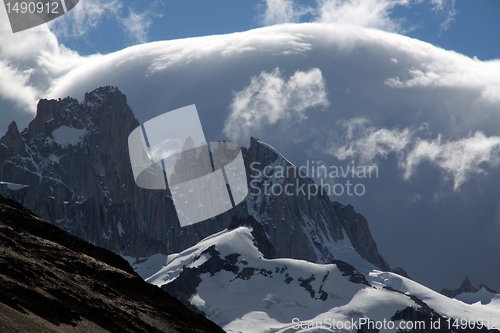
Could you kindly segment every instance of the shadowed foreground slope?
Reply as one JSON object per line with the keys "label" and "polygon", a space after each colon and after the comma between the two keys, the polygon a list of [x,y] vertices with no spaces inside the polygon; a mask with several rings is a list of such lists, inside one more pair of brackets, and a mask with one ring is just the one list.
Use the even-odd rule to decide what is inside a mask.
{"label": "shadowed foreground slope", "polygon": [[223,332],[221,328],[202,316],[189,310],[178,301],[159,288],[145,282],[133,271],[125,260],[109,251],[92,245],[35,216],[15,201],[0,196],[0,332],[179,332]]}

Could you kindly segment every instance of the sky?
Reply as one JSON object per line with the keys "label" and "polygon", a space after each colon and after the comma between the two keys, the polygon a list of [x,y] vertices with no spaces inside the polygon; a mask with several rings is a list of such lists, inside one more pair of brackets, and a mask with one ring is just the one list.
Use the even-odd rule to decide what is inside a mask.
{"label": "sky", "polygon": [[[267,7],[265,1],[242,1],[220,0],[209,1],[197,0],[175,1],[151,1],[135,2],[123,0],[119,2],[115,0],[116,5],[107,5],[108,11],[94,9],[100,14],[83,16],[79,31],[74,25],[74,17],[64,17],[54,23],[60,42],[83,55],[113,52],[138,43],[222,34],[245,31],[269,24],[264,17]],[[479,4],[469,0],[445,1],[407,1],[394,1],[403,3],[390,9],[389,16],[397,20],[401,20],[398,32],[471,57],[477,56],[481,61],[499,58],[500,46],[493,42],[500,29],[500,21],[497,16],[500,11],[500,3],[495,0],[482,0]],[[300,17],[293,18],[292,22],[309,22],[316,19],[312,11],[317,8],[316,0],[293,1],[294,8],[311,10]],[[99,2],[92,0],[83,2],[81,8],[85,6],[94,8],[99,6],[85,5]]]}
{"label": "sky", "polygon": [[[72,97],[82,100],[84,93],[105,85],[115,85],[128,96],[128,103],[141,123],[167,111],[195,103],[208,140],[228,139],[247,147],[251,135],[272,145],[299,167],[313,162],[328,167],[378,166],[378,177],[346,179],[365,188],[364,195],[332,195],[333,200],[352,205],[367,218],[380,252],[391,264],[401,266],[417,281],[437,290],[457,288],[466,274],[476,286],[483,282],[498,291],[500,267],[500,155],[500,90],[499,1],[436,0],[204,1],[170,1],[82,0],[71,12],[49,23],[17,34],[11,34],[4,8],[0,6],[0,134],[15,120],[22,129],[33,119],[38,99]],[[347,180],[330,178],[322,180],[333,185]]]}

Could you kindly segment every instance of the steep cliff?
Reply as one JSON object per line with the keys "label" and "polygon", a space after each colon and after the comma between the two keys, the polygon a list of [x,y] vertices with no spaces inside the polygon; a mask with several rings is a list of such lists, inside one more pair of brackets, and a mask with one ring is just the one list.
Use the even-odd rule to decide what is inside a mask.
{"label": "steep cliff", "polygon": [[[121,254],[142,257],[157,253],[170,253],[179,252],[195,244],[202,239],[227,227],[234,216],[245,218],[250,215],[262,224],[279,257],[286,257],[324,263],[340,258],[343,247],[352,247],[364,258],[382,270],[392,269],[378,252],[366,220],[351,207],[334,202],[320,190],[315,194],[301,191],[300,187],[314,190],[316,185],[280,154],[267,144],[252,137],[249,148],[242,148],[250,191],[245,201],[221,215],[194,225],[181,228],[168,190],[144,190],[135,185],[130,163],[127,142],[129,133],[139,125],[123,94],[115,87],[103,87],[86,94],[82,104],[70,97],[60,100],[41,100],[38,105],[37,115],[27,128],[20,132],[15,123],[10,124],[8,132],[0,140],[0,181],[30,186],[15,190],[12,186],[0,185],[0,193],[17,200],[43,218],[87,241]],[[292,190],[293,194],[269,190],[274,183]]]}

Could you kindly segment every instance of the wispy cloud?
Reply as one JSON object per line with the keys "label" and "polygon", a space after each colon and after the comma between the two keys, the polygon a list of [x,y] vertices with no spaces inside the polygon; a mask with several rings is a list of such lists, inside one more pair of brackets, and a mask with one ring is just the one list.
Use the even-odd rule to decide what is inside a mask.
{"label": "wispy cloud", "polygon": [[59,36],[66,37],[80,37],[86,34],[90,30],[96,28],[105,16],[110,16],[118,19],[123,5],[122,0],[113,0],[109,1],[99,0],[84,0],[86,1],[81,1],[69,12],[58,19],[50,22],[49,25],[54,33]]}
{"label": "wispy cloud", "polygon": [[316,7],[308,7],[300,6],[292,0],[266,0],[266,9],[262,19],[263,25],[270,25],[282,23],[298,23],[303,15],[310,14],[313,20],[324,23],[343,23],[352,24],[360,26],[380,29],[393,32],[404,32],[411,29],[405,27],[406,19],[403,17],[395,17],[392,15],[395,8],[399,6],[410,7],[421,3],[426,2],[431,6],[431,10],[437,12],[446,12],[446,20],[442,22],[440,31],[446,31],[455,19],[456,14],[455,7],[455,0],[316,0]]}
{"label": "wispy cloud", "polygon": [[497,136],[487,137],[481,132],[477,132],[471,136],[454,141],[446,141],[440,136],[434,140],[418,140],[402,162],[405,172],[404,178],[409,180],[414,173],[418,165],[424,161],[428,161],[440,168],[447,174],[453,178],[455,190],[459,189],[473,174],[486,173],[485,166],[495,167],[500,164],[500,137]]}
{"label": "wispy cloud", "polygon": [[86,0],[80,2],[69,12],[57,20],[51,21],[49,25],[52,31],[59,37],[66,37],[78,38],[87,34],[92,30],[97,28],[105,18],[110,18],[123,26],[126,37],[134,43],[143,43],[147,41],[147,35],[153,18],[163,16],[153,9],[156,8],[161,1],[157,0],[150,3],[147,9],[142,12],[138,12],[131,6],[126,6],[123,0],[113,0],[109,1],[99,0]]}
{"label": "wispy cloud", "polygon": [[29,112],[31,112],[36,104],[39,97],[40,96],[37,90],[29,85],[30,77],[34,70],[18,70],[20,69],[10,67],[8,61],[0,61],[0,96],[13,103],[19,108]]}
{"label": "wispy cloud", "polygon": [[354,24],[359,26],[376,28],[388,31],[402,31],[401,20],[392,18],[390,15],[394,7],[404,5],[406,6],[410,4],[409,0],[322,0],[318,0],[318,21],[332,23],[345,23]]}
{"label": "wispy cloud", "polygon": [[455,5],[456,0],[431,0],[432,10],[437,13],[443,13],[447,16],[440,25],[440,29],[439,34],[449,29],[451,25],[454,21],[457,13]]}
{"label": "wispy cloud", "polygon": [[455,140],[445,140],[441,134],[435,140],[423,139],[418,136],[429,126],[425,124],[415,129],[405,128],[401,130],[396,128],[377,128],[369,125],[369,121],[364,118],[355,118],[343,122],[343,137],[326,150],[327,152],[340,160],[355,160],[360,163],[367,164],[377,164],[378,160],[387,158],[389,154],[395,154],[400,168],[404,171],[403,179],[410,181],[413,176],[418,173],[418,167],[424,162],[428,162],[443,171],[445,180],[453,180],[453,189],[457,190],[476,174],[487,173],[485,166],[494,167],[500,165],[500,136],[494,136],[488,137],[479,131],[467,137]]}
{"label": "wispy cloud", "polygon": [[292,119],[302,120],[306,118],[305,111],[310,108],[320,106],[325,107],[329,105],[325,88],[325,83],[321,71],[316,67],[306,72],[298,70],[287,80],[282,78],[281,71],[277,68],[270,73],[263,72],[257,77],[252,77],[249,85],[241,91],[235,93],[230,107],[231,113],[224,127],[224,132],[231,138],[235,140],[241,137],[246,137],[261,130],[265,126]]}
{"label": "wispy cloud", "polygon": [[128,36],[131,40],[137,43],[143,43],[147,41],[147,36],[148,30],[152,22],[152,14],[149,10],[142,13],[136,13],[133,9],[129,9],[129,16],[125,18],[121,19],[121,21],[125,28]]}
{"label": "wispy cloud", "polygon": [[264,25],[271,25],[285,23],[298,23],[303,15],[313,12],[313,9],[310,7],[298,6],[294,4],[293,0],[265,0],[266,4],[266,9],[262,17],[262,21]]}
{"label": "wispy cloud", "polygon": [[407,128],[402,130],[396,129],[378,129],[369,125],[370,121],[365,118],[354,118],[347,121],[343,121],[340,125],[343,130],[343,137],[337,138],[338,141],[328,148],[327,152],[340,160],[353,159],[359,159],[362,163],[366,164],[374,162],[378,158],[386,158],[388,154],[395,152],[399,153],[409,145],[412,139],[413,131]]}
{"label": "wispy cloud", "polygon": [[453,8],[453,10],[450,10],[446,19],[440,26],[441,32],[444,31],[448,30],[453,22],[455,21],[456,12]]}

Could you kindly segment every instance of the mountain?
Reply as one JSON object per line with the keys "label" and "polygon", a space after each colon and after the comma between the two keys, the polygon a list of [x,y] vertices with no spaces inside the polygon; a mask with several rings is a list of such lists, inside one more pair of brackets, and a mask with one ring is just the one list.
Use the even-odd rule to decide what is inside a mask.
{"label": "mountain", "polygon": [[468,277],[465,278],[460,287],[453,290],[443,289],[440,293],[448,297],[457,299],[461,301],[469,304],[473,304],[479,302],[482,304],[487,304],[491,302],[494,298],[500,298],[500,294],[494,290],[490,288],[484,284],[480,284],[478,289],[474,287]]}
{"label": "mountain", "polygon": [[199,332],[223,332],[219,327],[199,314],[189,310],[176,299],[137,276],[125,260],[110,251],[92,245],[39,218],[16,202],[0,195],[0,332]]}
{"label": "mountain", "polygon": [[[162,330],[163,314],[175,308],[185,314],[185,308],[168,296],[166,290],[189,308],[201,312],[229,332],[324,332],[333,330],[309,326],[317,322],[368,320],[350,332],[370,332],[387,331],[369,326],[390,319],[396,323],[421,321],[428,328],[409,330],[413,332],[484,332],[486,328],[450,326],[460,320],[489,320],[490,329],[500,317],[500,300],[495,293],[488,302],[468,304],[435,292],[409,279],[403,269],[389,265],[378,251],[366,219],[351,206],[332,202],[321,187],[267,143],[251,137],[249,147],[242,150],[250,192],[244,201],[234,208],[214,218],[186,227],[180,226],[169,190],[145,190],[136,186],[131,169],[127,143],[129,133],[139,125],[123,94],[116,87],[101,87],[85,95],[83,103],[71,98],[39,101],[35,119],[21,132],[13,122],[0,141],[0,192],[24,205],[39,216],[54,223],[26,229],[35,236],[28,235],[11,219],[4,230],[14,238],[2,237],[5,259],[11,261],[0,269],[7,282],[2,292],[4,307],[12,316],[3,319],[11,325],[25,321],[15,309],[27,312],[36,319],[31,325],[50,325],[59,324],[83,329],[79,325],[121,330],[150,326]],[[88,244],[84,240],[122,255],[154,286],[144,284],[123,259]],[[186,314],[183,318],[194,323],[199,319]],[[433,323],[441,323],[440,329],[429,329]],[[56,225],[74,235],[62,234]],[[33,216],[28,220],[43,223]]]}
{"label": "mountain", "polygon": [[[400,328],[412,328],[409,332],[499,332],[500,304],[500,294],[487,305],[476,304],[470,305],[444,296],[398,274],[381,271],[364,259],[352,248],[341,248],[345,257],[349,256],[351,261],[334,260],[329,264],[318,264],[302,260],[277,258],[259,223],[251,217],[244,219],[234,219],[229,228],[207,238],[181,253],[169,256],[166,266],[146,280],[174,295],[184,303],[200,310],[210,319],[224,328],[225,332],[285,332],[331,332],[335,331],[366,332],[396,332]],[[472,325],[480,318],[490,319],[489,328]],[[461,327],[463,320],[472,324]]]}
{"label": "mountain", "polygon": [[[129,133],[139,125],[123,94],[116,87],[100,87],[86,95],[82,104],[70,97],[58,100],[40,100],[35,119],[21,133],[14,121],[0,141],[0,193],[21,203],[42,218],[91,243],[132,258],[147,257],[156,254],[178,253],[208,236],[225,229],[231,222],[233,216],[244,218],[252,216],[262,225],[279,257],[302,259],[318,263],[328,263],[341,257],[340,246],[353,247],[360,256],[384,271],[394,271],[406,276],[402,269],[390,266],[379,253],[365,218],[349,206],[334,202],[294,165],[267,144],[252,137],[249,148],[242,148],[251,193],[236,207],[212,219],[181,229],[169,190],[144,190],[135,185],[130,163],[127,143]],[[294,194],[268,192],[276,185],[296,189]],[[310,195],[312,190],[319,193]]]}

